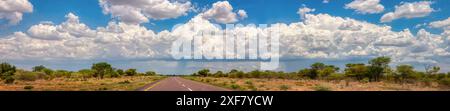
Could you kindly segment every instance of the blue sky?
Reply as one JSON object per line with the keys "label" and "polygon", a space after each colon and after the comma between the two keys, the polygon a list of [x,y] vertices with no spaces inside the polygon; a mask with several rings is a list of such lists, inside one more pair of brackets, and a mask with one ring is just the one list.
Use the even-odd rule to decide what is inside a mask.
{"label": "blue sky", "polygon": [[[440,35],[447,29],[439,28],[432,28],[428,25],[433,22],[447,19],[450,15],[449,0],[431,0],[431,7],[434,11],[423,17],[403,18],[396,19],[386,23],[381,23],[380,18],[387,13],[396,11],[395,6],[399,6],[405,3],[411,3],[425,0],[381,0],[379,4],[384,5],[384,10],[378,13],[368,14],[362,14],[357,12],[353,9],[345,8],[346,5],[354,0],[332,0],[328,3],[325,3],[321,0],[284,0],[281,2],[278,0],[228,0],[229,4],[234,8],[232,13],[238,10],[245,10],[248,17],[232,23],[251,24],[268,24],[281,23],[288,24],[302,22],[302,21],[297,11],[301,8],[307,7],[316,10],[308,14],[327,14],[334,17],[350,18],[362,22],[366,22],[380,26],[390,26],[394,32],[399,32],[405,29],[409,29],[414,36],[421,28],[433,34]],[[121,22],[121,19],[113,18],[112,12],[104,14],[98,0],[29,0],[33,7],[31,13],[23,13],[22,20],[16,24],[4,26],[0,27],[0,38],[5,38],[14,34],[14,32],[23,32],[29,35],[27,31],[33,26],[46,21],[52,22],[54,25],[63,24],[68,18],[65,16],[72,13],[78,17],[80,23],[87,25],[90,29],[95,30],[99,27],[107,27],[109,22],[114,21]],[[189,10],[183,15],[171,18],[160,20],[151,19],[146,23],[140,23],[139,25],[157,33],[166,30],[170,31],[175,24],[184,24],[201,13],[211,8],[214,3],[220,2],[220,0],[178,0],[184,3],[190,1],[192,9],[197,9],[197,11]],[[6,54],[2,61],[7,61],[15,63],[25,68],[29,68],[34,65],[45,64],[51,67],[64,69],[77,70],[83,68],[88,68],[93,61],[98,61],[98,59],[90,60],[82,60],[60,59],[56,60],[48,59],[40,61],[31,61],[27,58],[17,59],[11,59]],[[164,69],[175,67],[170,65],[165,66],[166,62],[151,62],[157,64],[162,64],[161,68],[149,68],[146,62],[138,61],[129,61],[128,59],[114,62],[119,67],[127,68],[133,66],[141,67],[140,71],[151,69],[166,73],[188,73],[192,71],[181,72],[172,72]],[[325,59],[315,58],[306,60],[305,63],[311,63],[315,61],[326,62],[342,66],[347,61],[352,61],[363,62],[367,59],[346,59],[336,60],[336,58],[330,59]],[[289,68],[283,68],[279,70],[292,71],[299,69],[292,66]],[[436,63],[444,66],[449,66],[450,61],[445,61]],[[66,66],[62,65],[54,65],[67,62],[79,65]],[[8,20],[0,17],[0,24],[7,24]],[[188,69],[177,65],[175,69],[184,70]],[[185,64],[176,60],[175,62],[169,64]],[[189,68],[191,71],[202,68],[203,67],[195,68]],[[444,44],[442,50],[449,50]],[[302,63],[303,57],[300,57],[298,63]],[[424,58],[438,58],[433,56],[428,56]],[[308,66],[298,64],[299,68]],[[417,28],[417,24],[426,24]],[[292,62],[284,63],[288,67]],[[359,58],[369,58],[373,56],[367,56]],[[3,12],[0,7],[0,14]],[[194,64],[204,64],[202,63],[191,63]],[[209,20],[214,23],[213,19]]]}

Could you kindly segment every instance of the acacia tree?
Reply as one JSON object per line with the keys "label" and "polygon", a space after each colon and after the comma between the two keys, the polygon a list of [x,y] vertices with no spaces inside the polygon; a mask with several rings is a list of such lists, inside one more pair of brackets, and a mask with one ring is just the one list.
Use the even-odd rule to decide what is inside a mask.
{"label": "acacia tree", "polygon": [[368,68],[368,74],[367,72],[370,81],[379,81],[380,79],[383,75],[384,70],[388,68],[389,66],[390,61],[391,63],[391,58],[387,57],[378,57],[369,61],[370,66]]}
{"label": "acacia tree", "polygon": [[425,65],[425,70],[426,74],[431,75],[437,74],[439,72],[440,68],[439,66],[427,65]]}
{"label": "acacia tree", "polygon": [[346,64],[345,75],[348,77],[353,77],[357,79],[358,80],[363,80],[366,75],[367,71],[367,67],[362,63],[358,63],[360,64]]}
{"label": "acacia tree", "polygon": [[309,67],[311,68],[309,72],[308,70],[308,73],[304,74],[307,76],[312,79],[316,79],[318,76],[319,70],[321,70],[325,68],[326,66],[325,64],[318,62],[313,64]]}
{"label": "acacia tree", "polygon": [[15,79],[13,78],[14,74],[16,71],[16,67],[12,65],[11,65],[8,63],[1,63],[0,66],[0,79],[4,80],[5,85],[6,84],[9,84],[13,83]]}
{"label": "acacia tree", "polygon": [[100,77],[100,79],[103,79],[105,75],[109,74],[113,72],[113,69],[110,64],[109,64],[105,62],[99,62],[101,63],[96,63],[92,65],[91,69],[94,71],[94,75],[92,76],[96,77]]}
{"label": "acacia tree", "polygon": [[132,76],[137,75],[137,73],[136,69],[128,69],[125,71],[125,75],[128,76]]}
{"label": "acacia tree", "polygon": [[125,74],[123,70],[121,69],[117,69],[116,71],[118,75],[122,75],[121,76]]}
{"label": "acacia tree", "polygon": [[327,77],[332,74],[340,70],[338,69],[340,68],[333,66],[335,65],[326,65],[325,68],[322,69],[318,71],[319,77],[323,78]]}
{"label": "acacia tree", "polygon": [[304,70],[301,72],[304,72],[306,76],[307,76],[312,79],[316,79],[318,77],[326,77],[339,70],[339,68],[332,65],[327,65],[323,63],[318,62],[313,64],[309,67],[312,69],[308,70]]}
{"label": "acacia tree", "polygon": [[36,66],[32,68],[33,72],[42,72],[45,68],[46,70],[46,67],[42,65],[38,65],[40,66]]}
{"label": "acacia tree", "polygon": [[199,76],[207,77],[210,71],[208,70],[210,69],[203,69],[199,71],[198,72]]}
{"label": "acacia tree", "polygon": [[409,65],[400,65],[398,66],[397,67],[397,72],[399,73],[402,80],[403,81],[407,80],[408,78],[412,77],[412,76],[415,72],[413,66]]}

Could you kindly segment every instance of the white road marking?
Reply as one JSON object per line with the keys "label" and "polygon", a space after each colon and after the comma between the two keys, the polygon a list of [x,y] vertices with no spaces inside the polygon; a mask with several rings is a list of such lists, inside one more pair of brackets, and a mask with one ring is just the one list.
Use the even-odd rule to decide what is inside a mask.
{"label": "white road marking", "polygon": [[185,84],[181,84],[183,83],[176,78],[172,78],[176,80],[174,81],[176,81],[184,87],[188,89],[190,91],[194,91],[188,87],[187,88]]}

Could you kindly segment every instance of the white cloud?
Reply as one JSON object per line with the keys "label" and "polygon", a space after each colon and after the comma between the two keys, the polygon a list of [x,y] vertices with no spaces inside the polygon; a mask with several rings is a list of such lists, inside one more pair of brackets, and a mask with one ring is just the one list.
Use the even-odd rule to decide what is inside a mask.
{"label": "white cloud", "polygon": [[307,13],[314,12],[315,10],[316,9],[311,9],[305,6],[303,6],[303,7],[298,9],[297,14],[299,14],[302,20],[303,18],[304,20],[304,18]]}
{"label": "white cloud", "polygon": [[248,16],[245,10],[238,10],[238,12],[237,12],[240,18],[243,19],[247,18]]}
{"label": "white cloud", "polygon": [[[40,24],[30,27],[27,33],[19,32],[0,39],[0,58],[5,60],[50,59],[76,60],[83,59],[111,59],[115,60],[138,59],[150,59],[169,58],[171,57],[169,52],[172,42],[178,38],[189,37],[201,31],[224,31],[202,16],[196,16],[186,23],[181,25],[170,31],[164,31],[157,33],[142,26],[134,24],[129,24],[121,22],[111,22],[105,27],[99,27],[95,29],[91,29],[79,21],[77,16],[73,14],[67,14],[66,21],[58,25],[48,24]],[[410,62],[416,60],[416,62],[435,62],[440,58],[450,56],[448,45],[450,41],[446,32],[439,35],[430,33],[422,29],[417,34],[413,34],[407,29],[399,32],[391,30],[390,26],[372,24],[367,22],[355,20],[355,19],[332,16],[327,14],[304,14],[304,21],[289,24],[279,23],[266,28],[260,28],[249,26],[234,28],[226,31],[230,33],[249,33],[265,32],[277,28],[281,28],[280,49],[282,58],[310,58],[341,59],[357,57],[391,56],[395,62]],[[204,48],[214,45],[220,44],[224,41],[216,38],[205,37],[203,41],[207,41]],[[218,53],[206,53],[210,55],[215,55]]]}
{"label": "white cloud", "polygon": [[118,0],[99,0],[101,6],[105,14],[111,14],[113,18],[117,18],[126,23],[137,24],[150,22],[148,21],[152,19],[155,20],[160,20],[172,18],[176,18],[180,16],[186,15],[191,8],[191,2],[187,1],[183,2],[171,0],[134,0],[130,1]]}
{"label": "white cloud", "polygon": [[23,13],[31,13],[33,10],[33,5],[27,0],[1,0],[0,3],[0,19],[6,19],[10,25],[14,25],[18,23],[22,20]]}
{"label": "white cloud", "polygon": [[345,8],[348,9],[355,9],[358,13],[365,14],[371,14],[380,13],[384,11],[384,7],[381,3],[380,5],[380,0],[355,0],[350,3],[345,5]]}
{"label": "white cloud", "polygon": [[328,3],[332,0],[323,0],[322,3]]}
{"label": "white cloud", "polygon": [[440,28],[450,30],[450,17],[444,20],[436,21],[429,23],[429,26],[433,28]]}
{"label": "white cloud", "polygon": [[221,1],[214,3],[212,7],[199,15],[206,19],[211,19],[218,23],[222,23],[224,24],[229,23],[233,23],[238,21],[238,17],[245,18],[246,18],[247,15],[245,11],[244,10],[240,10],[238,11],[239,17],[234,11],[233,13],[233,8],[229,3],[228,1]]}
{"label": "white cloud", "polygon": [[396,19],[405,18],[409,19],[411,18],[415,18],[428,16],[431,12],[435,11],[431,6],[432,2],[430,1],[421,1],[417,2],[403,2],[399,5],[401,6],[395,6],[395,11],[393,12],[389,12],[383,15],[380,20],[382,23],[389,22],[390,22]]}
{"label": "white cloud", "polygon": [[28,33],[31,37],[39,39],[50,40],[57,40],[65,38],[76,37],[85,37],[94,36],[95,32],[87,27],[86,25],[79,22],[79,17],[73,14],[74,13],[70,13],[66,15],[66,21],[59,25],[55,25],[48,23],[44,22],[37,25],[34,25],[29,28]]}

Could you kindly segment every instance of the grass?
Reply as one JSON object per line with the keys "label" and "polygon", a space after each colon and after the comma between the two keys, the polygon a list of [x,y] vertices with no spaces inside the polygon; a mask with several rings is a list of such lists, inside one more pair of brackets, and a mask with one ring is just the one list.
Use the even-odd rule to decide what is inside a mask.
{"label": "grass", "polygon": [[291,88],[287,85],[281,85],[279,86],[280,90],[286,91]]}
{"label": "grass", "polygon": [[131,91],[143,86],[146,84],[153,82],[160,79],[165,78],[162,76],[123,76],[125,77],[113,78],[106,78],[102,79],[90,78],[85,80],[70,78],[57,78],[50,80],[41,80],[29,81],[17,80],[12,84],[8,84],[0,83],[0,91]]}
{"label": "grass", "polygon": [[[409,91],[437,91],[448,90],[448,88],[439,87],[438,85],[414,84],[404,83],[406,84],[400,84],[385,82],[370,82],[346,80],[334,81],[320,80],[298,79],[300,80],[288,79],[283,79],[245,78],[229,78],[221,77],[223,78],[205,77],[197,77],[189,76],[185,78],[206,83],[221,87],[226,88],[237,90],[250,91],[390,91],[394,90]],[[206,82],[207,79],[212,81]],[[447,82],[446,80],[442,82]]]}
{"label": "grass", "polygon": [[312,88],[316,91],[332,91],[330,87],[322,85],[317,85]]}

